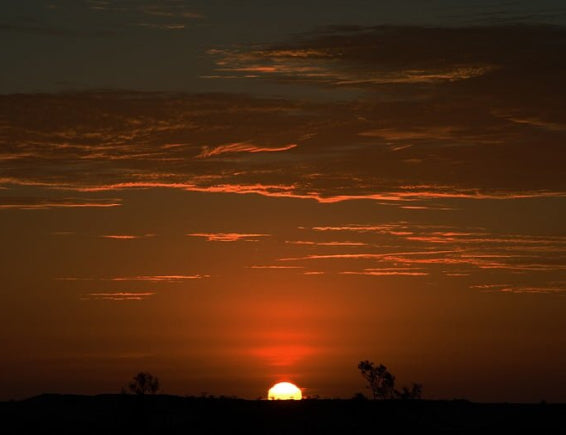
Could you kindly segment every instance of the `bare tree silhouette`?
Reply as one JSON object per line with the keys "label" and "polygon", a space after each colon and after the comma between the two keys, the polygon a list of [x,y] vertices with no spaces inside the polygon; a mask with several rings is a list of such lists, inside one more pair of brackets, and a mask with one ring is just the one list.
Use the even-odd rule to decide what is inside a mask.
{"label": "bare tree silhouette", "polygon": [[132,380],[128,385],[129,390],[137,395],[154,394],[159,391],[159,379],[148,372],[140,372],[134,376]]}

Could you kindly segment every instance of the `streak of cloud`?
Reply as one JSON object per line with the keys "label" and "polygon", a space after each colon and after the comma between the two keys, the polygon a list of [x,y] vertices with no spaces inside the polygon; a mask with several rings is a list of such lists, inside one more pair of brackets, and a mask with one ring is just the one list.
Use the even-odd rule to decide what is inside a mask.
{"label": "streak of cloud", "polygon": [[[35,188],[48,198],[51,191],[89,194],[140,189],[171,189],[205,193],[232,194],[311,200],[324,204],[365,200],[423,212],[450,212],[459,208],[458,201],[505,201],[564,198],[566,194],[561,160],[564,131],[509,121],[509,112],[516,119],[530,119],[531,106],[541,106],[532,98],[521,102],[498,100],[492,104],[494,109],[479,116],[477,97],[446,96],[432,93],[428,102],[400,100],[387,105],[367,99],[355,102],[340,102],[321,104],[317,102],[254,98],[242,95],[189,95],[134,93],[111,91],[57,95],[0,95],[0,113],[5,120],[0,135],[0,142],[11,145],[0,148],[0,189]],[[538,114],[537,123],[566,124],[565,111]],[[550,92],[538,94],[557,99],[559,92]],[[435,107],[435,116],[428,116],[430,105]],[[535,150],[531,145],[534,139],[541,144]]]}
{"label": "streak of cloud", "polygon": [[290,144],[277,147],[273,147],[257,146],[248,142],[231,143],[214,147],[204,147],[202,151],[196,158],[207,158],[223,154],[244,153],[280,152],[289,150],[297,147],[297,144]]}
{"label": "streak of cloud", "polygon": [[188,280],[196,280],[200,279],[209,278],[211,275],[192,274],[194,275],[144,275],[134,276],[116,277],[108,279],[114,281],[139,281],[162,282],[167,282],[171,283],[182,282]]}
{"label": "streak of cloud", "polygon": [[211,276],[207,274],[194,274],[190,275],[140,275],[130,276],[102,277],[75,277],[71,276],[54,278],[59,281],[136,281],[158,282],[173,283],[178,283],[190,280],[196,280],[208,278]]}
{"label": "streak of cloud", "polygon": [[186,236],[204,238],[210,242],[236,242],[238,241],[255,242],[259,241],[261,238],[270,236],[270,234],[246,233],[190,233]]}
{"label": "streak of cloud", "polygon": [[102,199],[58,198],[49,199],[45,198],[7,197],[0,197],[0,210],[7,210],[11,209],[20,210],[44,210],[64,208],[101,208],[118,207],[122,205],[121,199]]}
{"label": "streak of cloud", "polygon": [[562,282],[563,283],[544,283],[547,285],[536,285],[514,284],[483,284],[471,285],[470,288],[479,290],[480,292],[487,293],[496,293],[519,294],[531,294],[554,295],[562,295],[566,294],[566,283]]}
{"label": "streak of cloud", "polygon": [[250,266],[247,266],[251,269],[257,269],[276,270],[280,270],[297,269],[301,269],[304,267],[300,266],[292,266],[272,265],[254,265]]}
{"label": "streak of cloud", "polygon": [[129,234],[110,234],[106,235],[102,235],[98,237],[102,238],[116,240],[130,240],[148,238],[156,236],[153,234],[133,235]]}
{"label": "streak of cloud", "polygon": [[302,240],[295,240],[293,241],[285,241],[286,244],[296,245],[319,246],[335,246],[340,247],[351,246],[355,247],[356,246],[365,246],[368,244],[363,242],[345,241],[340,241],[318,242]]}
{"label": "streak of cloud", "polygon": [[343,271],[338,273],[345,275],[354,275],[377,276],[419,276],[419,277],[423,276],[427,276],[430,274],[426,272],[395,271],[379,270],[365,270],[361,271]]}
{"label": "streak of cloud", "polygon": [[154,295],[154,292],[94,292],[87,294],[80,299],[85,300],[90,300],[113,301],[139,301],[144,300]]}

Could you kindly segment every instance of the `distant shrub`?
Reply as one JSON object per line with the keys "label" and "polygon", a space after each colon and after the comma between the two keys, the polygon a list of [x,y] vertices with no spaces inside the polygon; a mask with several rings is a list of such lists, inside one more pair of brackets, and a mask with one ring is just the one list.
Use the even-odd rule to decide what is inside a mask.
{"label": "distant shrub", "polygon": [[128,385],[128,389],[133,393],[139,395],[152,394],[156,394],[159,390],[160,386],[159,383],[159,379],[148,372],[140,372],[134,376],[132,380]]}

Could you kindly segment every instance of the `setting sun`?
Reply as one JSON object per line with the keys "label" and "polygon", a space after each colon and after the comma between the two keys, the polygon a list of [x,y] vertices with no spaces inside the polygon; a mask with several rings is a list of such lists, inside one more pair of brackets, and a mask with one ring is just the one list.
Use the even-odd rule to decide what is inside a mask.
{"label": "setting sun", "polygon": [[300,389],[295,385],[291,383],[287,382],[282,382],[276,384],[268,390],[268,400],[302,400],[302,393]]}

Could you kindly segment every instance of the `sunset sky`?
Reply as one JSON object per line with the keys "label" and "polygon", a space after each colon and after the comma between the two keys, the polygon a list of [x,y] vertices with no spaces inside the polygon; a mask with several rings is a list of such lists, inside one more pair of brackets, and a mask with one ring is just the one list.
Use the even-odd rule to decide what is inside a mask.
{"label": "sunset sky", "polygon": [[118,391],[141,369],[159,377],[165,393],[188,395],[221,394],[253,399],[266,396],[269,387],[279,381],[295,382],[307,396],[348,398],[366,389],[356,366],[361,359],[386,364],[401,385],[420,381],[425,398],[488,401],[566,401],[566,6],[562,0],[473,1],[433,0],[232,0],[29,0],[2,2],[0,18],[2,65],[0,69],[0,400],[23,398],[46,392],[92,394]]}

